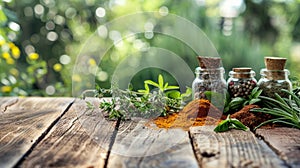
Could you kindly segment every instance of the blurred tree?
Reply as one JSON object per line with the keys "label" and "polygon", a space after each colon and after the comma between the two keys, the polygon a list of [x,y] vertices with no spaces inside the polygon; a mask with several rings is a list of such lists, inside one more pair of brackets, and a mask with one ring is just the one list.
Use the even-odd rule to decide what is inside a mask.
{"label": "blurred tree", "polygon": [[[263,56],[268,55],[275,55],[289,58],[288,65],[292,74],[297,75],[300,69],[298,61],[300,56],[294,53],[299,53],[300,25],[299,13],[300,5],[300,0],[281,1],[275,0],[251,0],[247,1],[215,0],[195,0],[183,1],[175,0],[154,1],[126,0],[67,0],[61,1],[55,0],[6,0],[7,3],[1,2],[1,6],[15,12],[19,22],[21,34],[18,39],[18,33],[4,33],[8,37],[14,37],[16,46],[20,46],[21,55],[29,55],[33,53],[39,53],[40,59],[46,61],[47,72],[45,77],[34,87],[39,89],[54,88],[57,95],[71,95],[72,80],[80,80],[80,76],[71,77],[74,63],[77,55],[87,39],[94,33],[100,33],[99,26],[121,16],[141,11],[161,11],[176,14],[191,21],[201,28],[213,42],[223,60],[224,67],[228,72],[232,67],[243,66],[251,66],[257,73],[263,66]],[[196,55],[188,46],[177,40],[157,34],[152,38],[147,38],[143,35],[137,35],[134,41],[124,40],[122,49],[113,46],[106,54],[95,77],[97,83],[104,87],[110,87],[110,78],[117,64],[136,51],[134,42],[149,46],[157,46],[173,52],[182,57],[189,65],[192,70],[197,66],[197,60],[193,59]],[[175,82],[173,77],[161,70],[147,70],[137,73],[133,80],[135,88],[143,88],[143,82],[137,82],[147,79],[155,80],[158,73],[165,73],[166,79]],[[28,64],[25,57],[20,56],[20,67],[25,69]],[[103,32],[106,39],[110,40],[111,29]],[[89,63],[94,68],[97,58],[90,58]],[[0,33],[9,28],[9,25],[2,25]],[[0,21],[4,18],[0,12]]]}

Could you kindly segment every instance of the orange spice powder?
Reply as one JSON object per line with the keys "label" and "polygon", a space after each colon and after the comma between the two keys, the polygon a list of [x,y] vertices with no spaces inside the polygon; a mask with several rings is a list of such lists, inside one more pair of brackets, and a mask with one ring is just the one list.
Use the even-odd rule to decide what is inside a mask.
{"label": "orange spice powder", "polygon": [[208,100],[203,99],[199,99],[191,102],[186,106],[178,113],[174,113],[169,115],[165,117],[160,117],[156,118],[153,122],[155,123],[158,128],[181,128],[185,130],[187,130],[192,126],[214,125],[217,125],[220,121],[221,116],[222,118],[222,112],[217,108],[211,104]]}

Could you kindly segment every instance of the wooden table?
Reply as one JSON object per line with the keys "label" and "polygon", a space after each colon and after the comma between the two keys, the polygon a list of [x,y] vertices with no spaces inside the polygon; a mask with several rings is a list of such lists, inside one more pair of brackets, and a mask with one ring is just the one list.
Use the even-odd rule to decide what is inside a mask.
{"label": "wooden table", "polygon": [[144,120],[126,121],[128,122],[108,121],[103,118],[103,112],[97,108],[101,100],[91,98],[87,100],[93,103],[96,108],[87,108],[85,100],[71,98],[42,98],[38,97],[22,98],[10,98],[0,98],[0,168],[15,167],[82,167],[86,168],[101,167],[203,167],[281,167],[300,167],[300,131],[292,128],[258,129],[255,133],[236,130],[223,133],[213,133],[213,126],[193,127],[187,132],[180,129],[157,129],[146,127]]}

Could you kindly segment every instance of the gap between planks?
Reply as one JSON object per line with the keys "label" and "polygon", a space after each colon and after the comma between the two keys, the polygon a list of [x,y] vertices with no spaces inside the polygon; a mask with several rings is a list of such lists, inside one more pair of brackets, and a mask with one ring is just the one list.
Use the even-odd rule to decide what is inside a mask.
{"label": "gap between planks", "polygon": [[104,168],[107,168],[108,167],[108,163],[112,148],[115,142],[118,132],[121,121],[121,119],[118,119],[116,123],[116,125],[113,132],[112,136],[111,136],[108,150],[104,165]]}
{"label": "gap between planks", "polygon": [[[106,122],[103,116],[103,112],[98,107],[101,100],[93,98],[86,100],[76,99],[72,106],[40,143],[36,147],[30,155],[26,159],[21,166],[25,168],[30,167],[95,167],[103,168],[111,141],[116,125],[116,121]],[[87,108],[86,101],[90,102],[95,107],[91,108]]]}
{"label": "gap between planks", "polygon": [[194,155],[194,156],[198,162],[198,166],[201,167],[201,164],[200,164],[202,161],[200,157],[199,156],[198,158],[199,154],[197,154],[197,151],[194,143],[195,143],[193,140],[192,135],[190,131],[188,131],[188,135],[189,135],[190,142]]}
{"label": "gap between planks", "polygon": [[64,110],[61,115],[56,118],[50,125],[41,135],[41,136],[37,138],[37,139],[32,145],[30,148],[16,164],[14,167],[20,167],[20,166],[27,156],[31,155],[30,154],[34,149],[45,137],[51,130],[54,126],[66,113],[71,107],[73,104],[75,100],[75,97],[68,105]]}
{"label": "gap between planks", "polygon": [[300,167],[300,162],[299,158],[300,148],[299,143],[300,145],[300,132],[299,130],[295,128],[283,127],[276,127],[271,129],[265,128],[261,128],[257,129],[255,133],[259,138],[263,139],[266,144],[276,152],[289,166],[294,167]]}
{"label": "gap between planks", "polygon": [[[74,98],[52,98],[30,97],[26,98],[6,97],[4,98],[0,98],[0,106],[6,108],[5,113],[0,113],[0,153],[0,167],[14,167],[25,155],[30,149],[31,151],[33,145],[51,124],[55,119],[60,116]],[[48,117],[45,121],[43,116]]]}

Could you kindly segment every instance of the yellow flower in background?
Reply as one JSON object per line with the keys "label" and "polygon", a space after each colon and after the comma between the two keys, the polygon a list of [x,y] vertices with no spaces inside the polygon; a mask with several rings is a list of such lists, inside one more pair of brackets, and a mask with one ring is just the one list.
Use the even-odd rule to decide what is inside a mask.
{"label": "yellow flower in background", "polygon": [[74,74],[72,77],[72,80],[76,82],[81,82],[81,78],[78,74]]}
{"label": "yellow flower in background", "polygon": [[62,69],[62,65],[58,63],[56,63],[55,65],[54,63],[53,69],[57,72],[61,71]]}
{"label": "yellow flower in background", "polygon": [[18,47],[15,46],[11,48],[12,56],[16,59],[18,59],[20,56],[20,51]]}
{"label": "yellow flower in background", "polygon": [[15,68],[11,68],[13,69],[10,69],[9,73],[10,71],[10,75],[11,74],[14,76],[18,76],[19,75],[19,71]]}
{"label": "yellow flower in background", "polygon": [[7,59],[6,60],[7,64],[13,65],[15,63],[14,59],[10,58],[9,58]]}
{"label": "yellow flower in background", "polygon": [[10,86],[3,86],[2,85],[1,90],[3,93],[8,93],[12,91],[12,87]]}
{"label": "yellow flower in background", "polygon": [[96,61],[92,58],[89,59],[89,63],[91,66],[95,66],[96,65]]}
{"label": "yellow flower in background", "polygon": [[14,43],[10,42],[8,44],[10,48],[16,47]]}
{"label": "yellow flower in background", "polygon": [[5,40],[0,40],[0,46],[4,45],[6,43]]}
{"label": "yellow flower in background", "polygon": [[7,59],[11,58],[10,54],[7,52],[3,52],[2,55],[3,58],[7,60]]}
{"label": "yellow flower in background", "polygon": [[28,55],[29,59],[32,60],[37,60],[39,57],[40,56],[36,53],[32,53]]}

